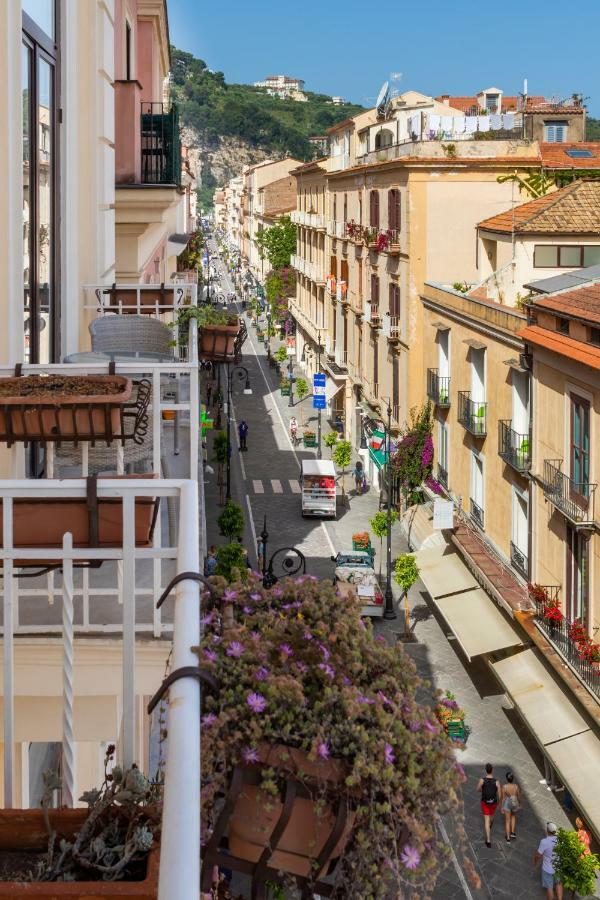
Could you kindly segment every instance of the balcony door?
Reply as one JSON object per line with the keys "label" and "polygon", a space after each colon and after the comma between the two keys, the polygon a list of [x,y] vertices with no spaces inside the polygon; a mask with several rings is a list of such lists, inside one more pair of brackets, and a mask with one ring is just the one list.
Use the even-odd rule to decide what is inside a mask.
{"label": "balcony door", "polygon": [[512,427],[515,432],[521,435],[527,436],[529,432],[529,376],[525,373],[512,368]]}
{"label": "balcony door", "polygon": [[438,374],[440,378],[444,378],[450,376],[450,361],[449,357],[450,349],[450,329],[438,329],[437,333],[438,353]]}
{"label": "balcony door", "polygon": [[446,488],[448,487],[449,453],[449,432],[447,423],[443,420],[439,420],[438,425],[439,430],[438,449],[438,479],[443,483]]}
{"label": "balcony door", "polygon": [[590,402],[571,393],[571,429],[570,452],[570,464],[572,483],[572,491],[579,500],[586,503],[589,498],[590,464]]}
{"label": "balcony door", "polygon": [[585,536],[567,524],[566,541],[566,615],[570,621],[580,620],[587,626],[589,597],[589,544]]}
{"label": "balcony door", "polygon": [[485,350],[471,348],[470,354],[471,366],[471,399],[477,403],[485,403]]}
{"label": "balcony door", "polygon": [[513,486],[512,501],[512,536],[511,561],[524,577],[528,577],[528,565],[527,561],[528,553],[528,497],[526,493],[523,493]]}
{"label": "balcony door", "polygon": [[[475,512],[475,516],[483,528],[484,492],[484,462],[482,457],[477,453],[473,451],[472,456],[471,487],[471,499],[478,509]],[[477,515],[480,510],[481,516]]]}

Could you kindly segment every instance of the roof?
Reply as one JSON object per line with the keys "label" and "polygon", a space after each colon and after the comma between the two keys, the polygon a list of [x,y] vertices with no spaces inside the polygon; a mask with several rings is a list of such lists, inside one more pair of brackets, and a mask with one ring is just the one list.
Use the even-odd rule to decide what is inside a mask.
{"label": "roof", "polygon": [[585,344],[558,332],[554,332],[539,326],[531,325],[521,330],[518,335],[523,341],[536,346],[542,347],[569,359],[600,371],[600,349],[590,344]]}
{"label": "roof", "polygon": [[335,468],[333,462],[330,460],[302,460],[302,475],[335,476]]}
{"label": "roof", "polygon": [[398,166],[431,166],[443,169],[452,169],[473,167],[498,166],[510,166],[514,172],[515,167],[519,169],[526,169],[540,165],[540,159],[536,156],[521,157],[516,155],[495,157],[463,156],[452,158],[438,156],[434,157],[424,157],[408,155],[376,163],[362,164],[358,163],[350,168],[337,170],[327,173],[329,178],[336,178],[352,176],[361,171]]}
{"label": "roof", "polygon": [[600,265],[595,265],[547,278],[535,280],[524,285],[524,287],[536,293],[544,294],[548,294],[577,287],[582,284],[592,282],[600,278]]}
{"label": "roof", "polygon": [[486,219],[478,224],[478,228],[483,230],[504,233],[529,234],[600,234],[600,181],[590,180],[577,180],[561,189],[534,200],[519,205],[498,215]]}
{"label": "roof", "polygon": [[356,125],[354,119],[350,117],[338,123],[326,130],[326,134],[331,134],[342,128],[345,128]]}
{"label": "roof", "polygon": [[[600,142],[567,142],[563,143],[540,143],[540,154],[543,166],[550,169],[595,169],[600,168]],[[593,155],[582,157],[573,157],[568,154],[574,152],[587,151]]]}
{"label": "roof", "polygon": [[555,293],[536,297],[532,300],[535,308],[545,309],[579,318],[595,324],[600,324],[600,281],[593,281],[575,288],[559,291]]}
{"label": "roof", "polygon": [[[443,103],[447,102],[450,106],[465,112],[469,112],[473,107],[481,109],[478,99],[480,95],[468,96],[453,96],[443,95],[433,98],[437,101]],[[502,99],[501,108],[502,112],[517,111],[518,105],[521,101],[521,97],[517,96],[504,96],[503,94]],[[528,108],[545,102],[544,96],[528,97]]]}

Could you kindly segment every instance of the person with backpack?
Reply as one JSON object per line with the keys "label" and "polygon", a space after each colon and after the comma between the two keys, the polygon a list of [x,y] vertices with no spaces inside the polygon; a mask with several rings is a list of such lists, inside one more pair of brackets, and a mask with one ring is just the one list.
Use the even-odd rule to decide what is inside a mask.
{"label": "person with backpack", "polygon": [[510,843],[511,839],[516,839],[516,814],[521,808],[521,793],[519,785],[514,782],[514,776],[511,770],[506,773],[506,782],[502,787],[502,801],[501,810],[504,815],[505,821],[505,826],[506,842]]}
{"label": "person with backpack", "polygon": [[488,848],[491,848],[491,828],[493,823],[493,819],[499,800],[501,793],[501,787],[499,782],[493,774],[493,767],[491,763],[486,763],[485,768],[485,775],[479,779],[477,787],[477,792],[481,794],[481,808],[484,820],[485,843]]}
{"label": "person with backpack", "polygon": [[247,451],[247,442],[248,426],[245,420],[242,419],[238,427],[240,447],[239,446],[240,451]]}

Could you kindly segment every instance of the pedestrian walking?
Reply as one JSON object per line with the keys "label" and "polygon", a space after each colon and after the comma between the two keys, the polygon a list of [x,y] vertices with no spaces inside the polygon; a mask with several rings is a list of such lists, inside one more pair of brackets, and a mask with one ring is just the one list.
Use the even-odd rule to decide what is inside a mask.
{"label": "pedestrian walking", "polygon": [[587,830],[584,823],[581,818],[577,817],[575,820],[575,825],[577,829],[577,834],[581,842],[585,846],[584,855],[590,855],[590,849],[591,835]]}
{"label": "pedestrian walking", "polygon": [[562,900],[563,894],[563,885],[556,879],[554,869],[554,853],[557,840],[557,826],[552,822],[548,822],[546,826],[546,836],[542,839],[534,856],[534,867],[541,861],[541,880],[542,886],[546,891],[547,900]]}
{"label": "pedestrian walking", "polygon": [[520,787],[514,780],[514,776],[511,770],[506,773],[506,782],[502,787],[502,801],[501,810],[504,815],[506,842],[510,843],[511,839],[516,839],[516,814],[521,809],[522,801]]}
{"label": "pedestrian walking", "polygon": [[210,577],[208,576],[214,575],[217,567],[216,548],[213,544],[209,549],[205,560],[204,567],[204,573],[205,577]]}
{"label": "pedestrian walking", "polygon": [[242,419],[238,427],[240,446],[240,451],[247,451],[247,442],[248,426],[244,419]]}
{"label": "pedestrian walking", "polygon": [[484,822],[485,842],[487,847],[491,849],[491,828],[493,824],[493,819],[499,800],[501,793],[501,787],[499,782],[493,774],[493,768],[492,764],[488,762],[485,766],[485,775],[479,779],[477,787],[477,792],[481,794],[481,806]]}
{"label": "pedestrian walking", "polygon": [[292,444],[295,447],[297,440],[298,424],[295,416],[292,416],[289,423],[290,433]]}
{"label": "pedestrian walking", "polygon": [[364,476],[364,471],[362,461],[357,461],[353,470],[353,475],[355,480],[355,484],[356,494],[361,494],[362,492]]}
{"label": "pedestrian walking", "polygon": [[264,543],[262,537],[259,536],[257,540],[257,560],[258,570],[262,572],[264,561]]}

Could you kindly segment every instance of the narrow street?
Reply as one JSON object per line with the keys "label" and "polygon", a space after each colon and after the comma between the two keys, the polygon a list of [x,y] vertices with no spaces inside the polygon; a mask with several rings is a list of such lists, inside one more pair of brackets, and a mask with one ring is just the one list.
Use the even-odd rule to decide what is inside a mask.
{"label": "narrow street", "polygon": [[[468,663],[431,602],[421,582],[411,590],[410,605],[416,642],[403,645],[423,678],[432,685],[423,692],[426,700],[435,688],[451,689],[467,712],[469,735],[466,748],[456,753],[468,777],[463,789],[465,840],[458,837],[459,817],[447,816],[441,831],[450,849],[451,860],[434,893],[436,900],[459,898],[534,898],[542,895],[538,870],[533,869],[532,858],[549,819],[565,827],[570,821],[562,805],[563,793],[553,793],[545,783],[541,754],[486,664],[477,659]],[[301,460],[314,456],[315,451],[292,447],[288,423],[292,414],[300,420],[300,407],[296,400],[292,408],[278,390],[279,378],[266,362],[266,348],[257,341],[254,330],[250,326],[241,361],[248,370],[253,395],[243,395],[244,380],[233,377],[231,487],[233,498],[242,505],[246,519],[245,543],[252,549],[267,517],[268,557],[279,547],[297,547],[307,558],[307,571],[322,579],[334,576],[331,555],[350,546],[353,532],[367,530],[369,521],[378,508],[378,494],[374,490],[355,497],[351,476],[346,477],[349,505],[344,507],[338,482],[338,518],[334,521],[302,519],[299,480]],[[499,810],[495,816],[491,850],[485,846],[476,784],[487,761],[492,762],[502,783],[507,770],[512,770],[526,800],[519,818],[518,838],[507,845],[504,836],[504,820]],[[215,474],[206,477],[208,543],[220,544],[217,524],[219,494]],[[394,644],[400,638],[403,627],[401,615],[394,621],[375,620],[375,628]],[[249,425],[247,453],[238,453],[237,425],[243,417]],[[398,525],[393,529],[392,550],[394,558],[408,549]],[[234,288],[221,263],[221,292],[226,293]],[[310,396],[303,401],[305,423],[315,416]],[[481,880],[481,887],[475,887],[467,872],[474,869]],[[323,435],[331,429],[323,416]],[[397,611],[399,590],[393,585]],[[379,564],[380,547],[376,547],[376,569]],[[272,338],[272,353],[279,342]],[[222,390],[226,395],[225,381],[222,373]],[[253,565],[257,556],[251,551]]]}

